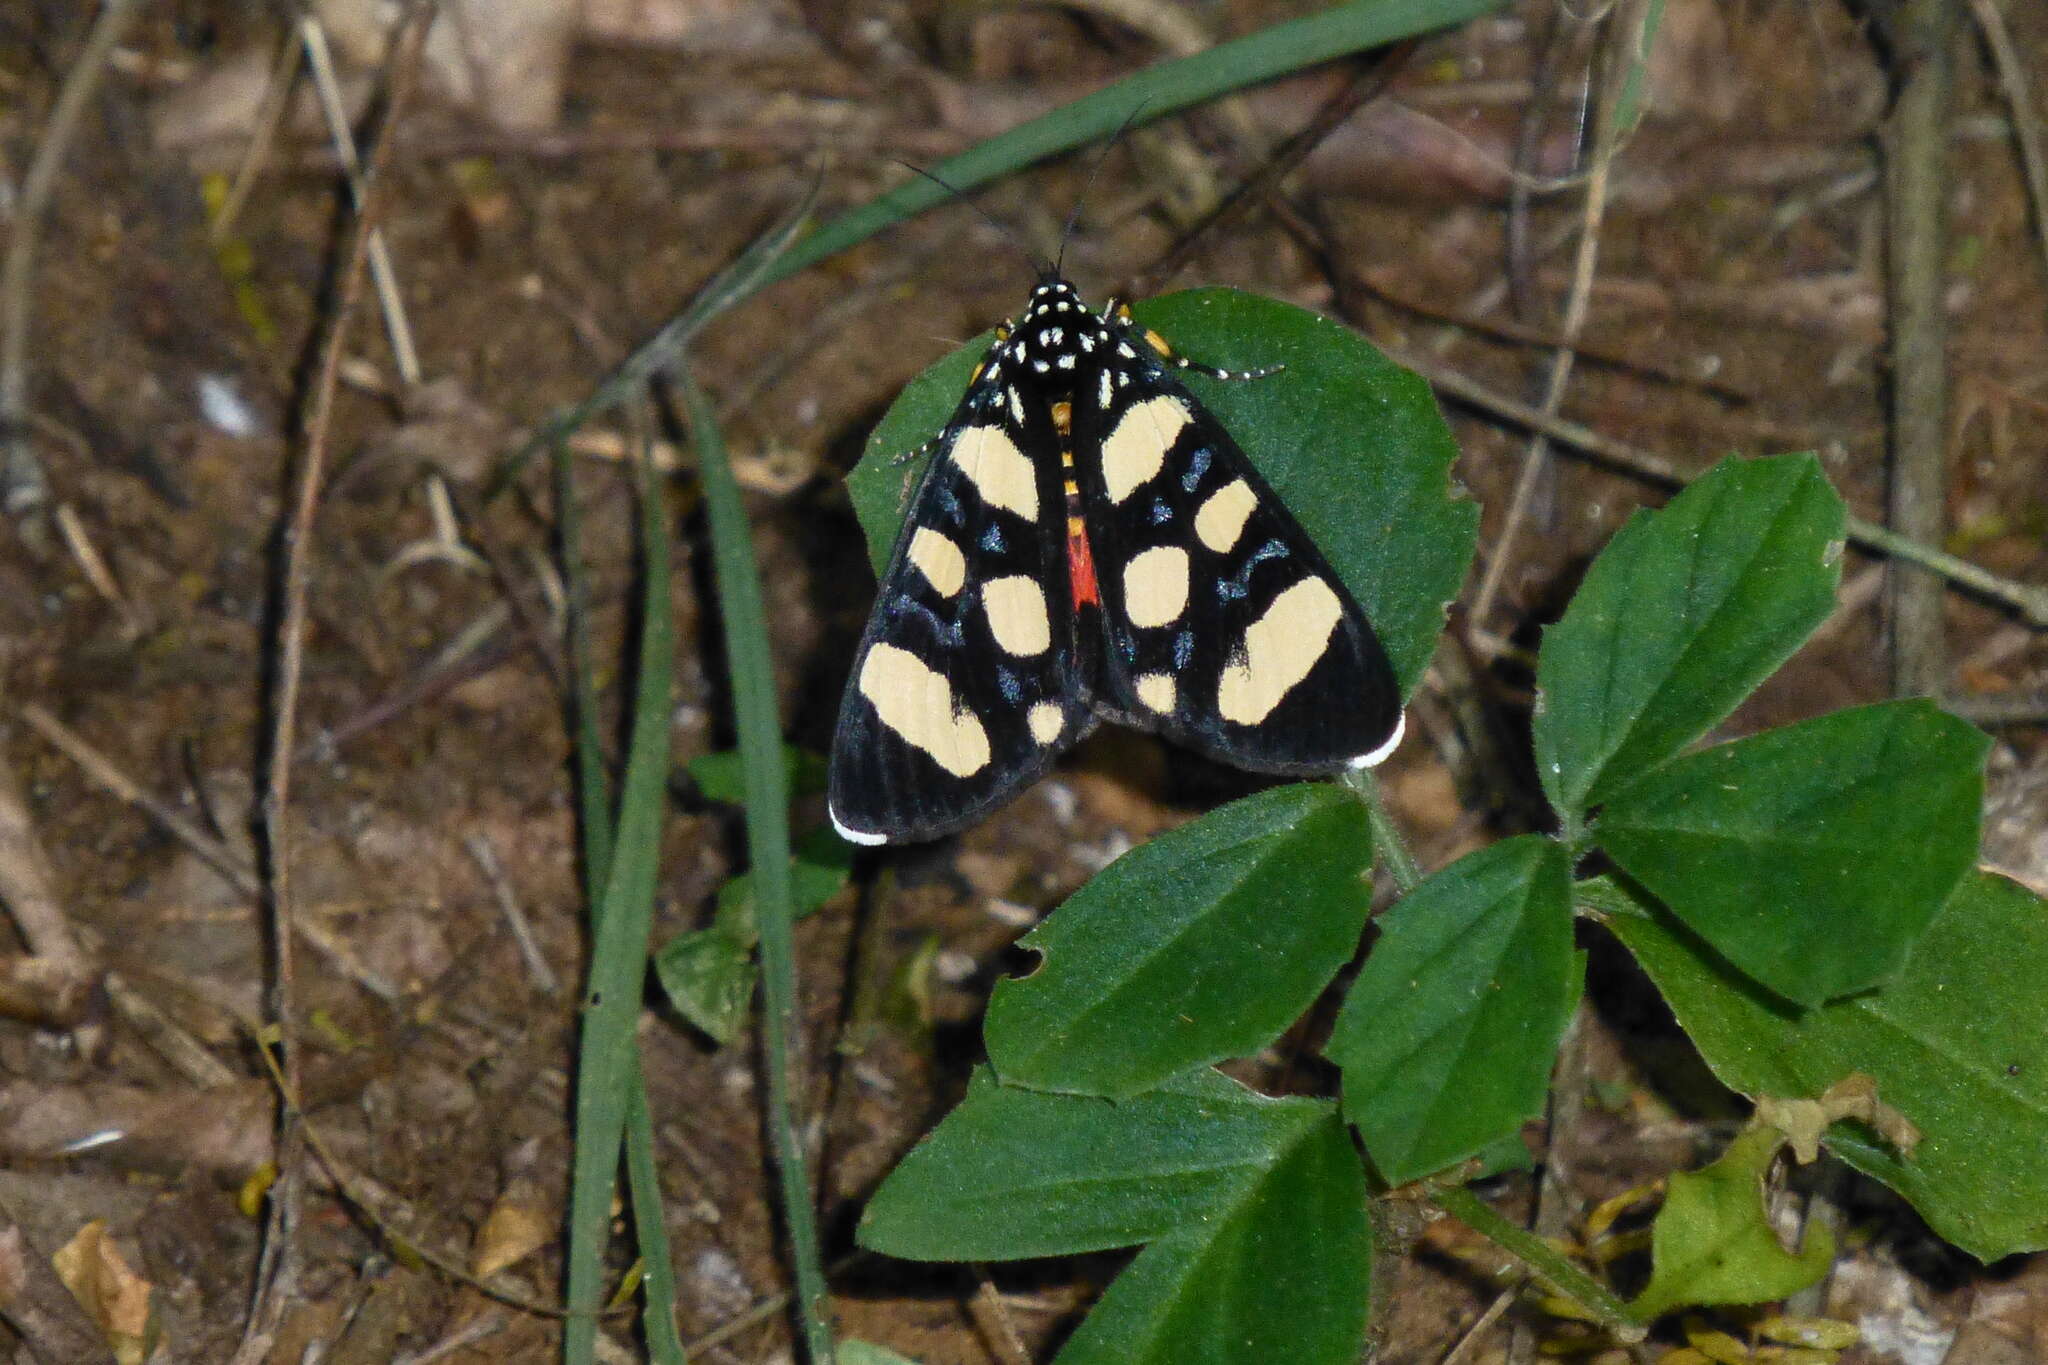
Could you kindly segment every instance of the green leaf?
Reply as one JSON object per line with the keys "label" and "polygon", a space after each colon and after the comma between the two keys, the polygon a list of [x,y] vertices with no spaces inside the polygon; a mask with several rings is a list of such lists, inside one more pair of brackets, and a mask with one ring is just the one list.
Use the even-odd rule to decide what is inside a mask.
{"label": "green leaf", "polygon": [[[791,909],[793,919],[807,916],[831,901],[849,883],[854,847],[828,827],[819,827],[801,838],[791,859]],[[752,872],[732,876],[720,889],[717,896],[716,925],[735,941],[751,946],[755,940],[756,930]]]}
{"label": "green leaf", "polygon": [[[1903,972],[1880,989],[1798,1013],[1733,971],[1648,905],[1635,915],[1609,913],[1607,923],[1647,971],[1709,1066],[1724,1084],[1749,1096],[1817,1097],[1854,1071],[1873,1077],[1881,1101],[1903,1113],[1923,1135],[1909,1158],[1889,1148],[1856,1124],[1836,1124],[1827,1141],[1832,1152],[1908,1198],[1938,1234],[1982,1260],[2048,1247],[2048,991],[2048,903],[2003,878],[1975,872],[1962,882],[1915,948]],[[1605,881],[1597,889],[1608,904],[1625,889]]]}
{"label": "green leaf", "polygon": [[1332,1105],[1318,1100],[1264,1098],[1211,1071],[1194,1072],[1126,1101],[1059,1095],[1000,1084],[984,1069],[972,1079],[967,1097],[882,1185],[862,1219],[858,1240],[869,1249],[916,1259],[985,1260],[1072,1254],[1151,1242],[1069,1343],[1059,1365],[1185,1361],[1349,1365],[1363,1345],[1370,1257],[1364,1177]]}
{"label": "green leaf", "polygon": [[1542,1115],[1552,1063],[1578,993],[1578,963],[1573,951],[1568,855],[1554,840],[1530,834],[1493,844],[1438,871],[1381,917],[1382,932],[1349,994],[1324,1052],[1342,1069],[1344,1114],[1358,1129],[1384,1180],[1397,1186],[1421,1178],[1514,1137],[1523,1121]]}
{"label": "green leaf", "polygon": [[1260,1184],[1235,1203],[1151,1245],[1119,1276],[1056,1358],[1057,1365],[1263,1365],[1276,1361],[1349,1365],[1360,1357],[1370,1300],[1371,1244],[1364,1173],[1341,1123],[1330,1113],[1282,1154]]}
{"label": "green leaf", "polygon": [[[656,974],[673,1007],[720,1045],[732,1043],[745,1023],[757,975],[752,955],[758,938],[751,872],[730,878],[719,890],[715,923],[709,928],[674,935],[655,955]],[[791,914],[796,918],[806,917],[830,901],[849,881],[853,847],[827,827],[805,835],[790,863]]]}
{"label": "green leaf", "polygon": [[1763,1303],[1782,1299],[1819,1281],[1832,1263],[1835,1247],[1832,1235],[1818,1220],[1809,1224],[1802,1248],[1795,1254],[1782,1248],[1770,1221],[1765,1197],[1767,1177],[1784,1138],[1772,1128],[1754,1128],[1740,1135],[1716,1162],[1698,1171],[1674,1174],[1652,1230],[1652,1280],[1629,1307],[1645,1320],[1682,1306]]}
{"label": "green leaf", "polygon": [[[706,801],[743,806],[746,799],[743,757],[739,749],[700,754],[686,763],[686,770]],[[782,754],[788,788],[793,798],[825,790],[826,765],[823,757],[794,745],[783,744]]]}
{"label": "green leaf", "polygon": [[1657,512],[1637,513],[1597,558],[1562,619],[1545,632],[1538,667],[1539,702],[1532,731],[1539,773],[1546,794],[1572,833],[1583,813],[1674,755],[1721,720],[1798,647],[1833,607],[1844,527],[1844,508],[1811,455],[1723,461]]}
{"label": "green leaf", "polygon": [[[1507,1172],[1526,1172],[1534,1169],[1535,1163],[1528,1146],[1518,1131],[1495,1140],[1471,1155],[1470,1166],[1461,1168],[1459,1175],[1473,1182],[1482,1181]],[[1578,955],[1581,971],[1583,967],[1583,955]]]}
{"label": "green leaf", "polygon": [[656,975],[673,1008],[720,1045],[730,1044],[745,1026],[756,980],[752,942],[741,943],[717,926],[675,935],[655,954]]}
{"label": "green leaf", "polygon": [[1036,973],[997,984],[984,1026],[992,1068],[1006,1081],[1044,1089],[1118,1097],[1148,1089],[1175,1074],[1213,1061],[1256,1053],[1299,1017],[1354,953],[1369,911],[1371,839],[1364,806],[1332,785],[1293,784],[1245,798],[1123,855],[1020,941],[1044,956]]}
{"label": "green leaf", "polygon": [[1233,1202],[1330,1107],[1320,1101],[1267,1099],[1210,1070],[1192,1072],[1126,1101],[1059,1095],[1001,1084],[986,1067],[972,1078],[966,1098],[893,1171],[870,1201],[859,1227],[859,1244],[890,1255],[919,1260],[992,1260],[1070,1254],[1141,1244],[1170,1233],[1201,1209]]}
{"label": "green leaf", "polygon": [[[1477,529],[1477,507],[1453,491],[1449,471],[1458,449],[1426,384],[1337,322],[1281,302],[1224,288],[1176,293],[1134,306],[1135,316],[1190,358],[1223,369],[1283,365],[1283,371],[1257,380],[1219,381],[1188,374],[1187,385],[1225,426],[1310,535],[1370,617],[1406,691],[1418,681],[1442,628],[1444,603],[1456,595],[1471,557]],[[921,465],[896,461],[937,434],[957,403],[990,337],[985,334],[941,361],[908,385],[870,439],[866,455],[847,481],[877,569],[886,562]]]}
{"label": "green leaf", "polygon": [[1915,699],[1841,711],[1676,759],[1614,797],[1599,820],[1595,835],[1620,865],[1737,967],[1792,1001],[1810,1005],[1872,986],[1891,976],[1976,857],[1986,736],[1927,702]]}

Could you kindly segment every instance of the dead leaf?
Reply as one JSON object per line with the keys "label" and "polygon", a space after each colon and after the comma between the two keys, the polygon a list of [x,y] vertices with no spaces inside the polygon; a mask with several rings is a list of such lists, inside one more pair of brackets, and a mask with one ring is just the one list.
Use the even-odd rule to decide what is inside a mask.
{"label": "dead leaf", "polygon": [[1755,1122],[1775,1128],[1784,1134],[1797,1160],[1804,1165],[1817,1159],[1819,1145],[1828,1127],[1840,1119],[1853,1118],[1868,1124],[1904,1155],[1910,1155],[1922,1134],[1901,1112],[1879,1101],[1876,1082],[1866,1074],[1855,1071],[1836,1083],[1817,1099],[1787,1099],[1768,1095],[1756,1097]]}
{"label": "dead leaf", "polygon": [[101,1331],[121,1365],[142,1365],[156,1342],[151,1300],[153,1286],[130,1267],[100,1220],[95,1220],[82,1226],[72,1240],[50,1258],[59,1276]]}
{"label": "dead leaf", "polygon": [[554,1233],[557,1214],[537,1198],[538,1191],[531,1181],[516,1179],[510,1182],[476,1234],[472,1254],[472,1273],[481,1280],[512,1266],[548,1243]]}

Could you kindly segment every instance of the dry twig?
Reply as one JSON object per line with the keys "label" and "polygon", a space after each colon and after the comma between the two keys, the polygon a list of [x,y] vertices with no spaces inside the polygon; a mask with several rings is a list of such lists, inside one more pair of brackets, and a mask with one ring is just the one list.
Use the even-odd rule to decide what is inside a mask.
{"label": "dry twig", "polygon": [[[296,1293],[298,1200],[304,1176],[294,1098],[302,1092],[294,1003],[296,993],[290,831],[287,819],[296,728],[296,709],[303,672],[313,524],[324,480],[329,431],[340,365],[350,325],[360,301],[387,180],[379,173],[390,143],[384,138],[375,153],[340,282],[338,300],[311,394],[299,471],[284,538],[283,597],[262,820],[267,845],[274,973],[268,1006],[282,1060],[283,1097],[277,1159],[280,1177],[273,1191],[256,1298],[236,1362],[249,1365],[263,1357]],[[412,6],[395,30],[389,60],[388,128],[401,121],[436,5],[428,0]]]}
{"label": "dry twig", "polygon": [[[1894,17],[1898,95],[1884,142],[1891,333],[1891,467],[1888,514],[1892,529],[1921,544],[1938,544],[1942,538],[1946,490],[1947,322],[1943,299],[1946,253],[1947,140],[1953,81],[1951,45],[1956,0],[1906,0]],[[1901,565],[1891,585],[1892,691],[1897,695],[1941,696],[1947,679],[1943,588],[1934,576]]]}
{"label": "dry twig", "polygon": [[[1589,313],[1601,231],[1608,201],[1607,190],[1621,130],[1615,117],[1615,94],[1630,66],[1630,54],[1616,53],[1609,76],[1609,95],[1595,109],[1595,141],[1591,156],[1571,285],[1559,328],[1560,344],[1553,354],[1540,407],[1547,414],[1555,414],[1561,406],[1576,360],[1576,344]],[[1540,431],[1531,439],[1507,509],[1470,611],[1471,623],[1482,632],[1487,629],[1491,612],[1535,493],[1548,467],[1550,442]],[[1617,43],[1636,30],[1639,20],[1623,19],[1612,29]]]}
{"label": "dry twig", "polygon": [[134,0],[105,0],[82,51],[66,77],[37,150],[24,177],[14,209],[7,252],[0,270],[0,508],[25,526],[32,524],[49,500],[48,480],[28,441],[27,367],[30,344],[30,308],[40,227],[50,199],[58,169],[111,52],[135,10]]}
{"label": "dry twig", "polygon": [[2015,45],[1997,0],[1971,0],[1973,14],[1989,49],[2011,113],[2012,134],[2020,156],[2032,214],[2041,249],[2044,281],[2048,281],[2048,152],[2044,152],[2042,121],[2031,99],[2024,61]]}

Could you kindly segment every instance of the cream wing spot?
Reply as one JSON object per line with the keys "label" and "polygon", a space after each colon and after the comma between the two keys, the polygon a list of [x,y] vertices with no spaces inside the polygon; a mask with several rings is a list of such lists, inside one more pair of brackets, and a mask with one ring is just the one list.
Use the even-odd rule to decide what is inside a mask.
{"label": "cream wing spot", "polygon": [[939,595],[950,599],[964,585],[966,568],[964,557],[958,546],[946,536],[927,527],[920,527],[914,533],[907,556]]}
{"label": "cream wing spot", "polygon": [[951,457],[986,502],[1030,520],[1037,519],[1038,495],[1035,471],[1031,461],[999,425],[978,425],[965,428],[956,439],[950,452]]}
{"label": "cream wing spot", "polygon": [[[1107,491],[1112,503],[1119,503],[1160,471],[1168,451],[1192,419],[1185,403],[1171,395],[1159,395],[1131,406],[1102,445],[1102,470]],[[1118,373],[1120,383],[1128,380],[1127,374]]]}
{"label": "cream wing spot", "polygon": [[1035,580],[1026,575],[1011,575],[990,581],[982,587],[983,603],[991,630],[1001,648],[1012,655],[1029,656],[1043,653],[1051,644],[1050,622],[1044,592]]}
{"label": "cream wing spot", "polygon": [[973,712],[959,703],[947,679],[908,651],[884,642],[873,645],[862,665],[858,681],[859,693],[873,705],[882,724],[905,742],[929,755],[939,766],[956,777],[970,777],[989,764],[990,749],[985,729]]}
{"label": "cream wing spot", "polygon": [[1189,589],[1189,555],[1178,546],[1155,546],[1134,556],[1126,566],[1124,573],[1124,611],[1131,623],[1141,628],[1154,628],[1170,624],[1182,614],[1186,607]]}
{"label": "cream wing spot", "polygon": [[1041,745],[1049,745],[1058,739],[1064,728],[1064,715],[1058,706],[1049,702],[1037,702],[1027,711],[1027,725],[1034,740]]}
{"label": "cream wing spot", "polygon": [[1219,681],[1216,710],[1225,719],[1241,725],[1255,725],[1265,720],[1279,704],[1287,692],[1306,677],[1323,654],[1343,611],[1335,591],[1320,578],[1306,578],[1283,590],[1244,634],[1241,659],[1226,665]]}
{"label": "cream wing spot", "polygon": [[1217,554],[1228,552],[1236,543],[1257,501],[1256,496],[1243,479],[1237,479],[1210,495],[1198,510],[1195,520],[1195,531],[1202,544]]}
{"label": "cream wing spot", "polygon": [[1177,700],[1177,687],[1173,677],[1164,673],[1150,673],[1138,677],[1134,684],[1135,691],[1141,703],[1154,712],[1161,714],[1172,714]]}

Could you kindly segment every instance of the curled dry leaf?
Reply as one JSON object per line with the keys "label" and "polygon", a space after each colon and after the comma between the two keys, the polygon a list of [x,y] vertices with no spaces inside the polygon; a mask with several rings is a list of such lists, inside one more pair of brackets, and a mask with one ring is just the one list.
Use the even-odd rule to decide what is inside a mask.
{"label": "curled dry leaf", "polygon": [[472,1254],[472,1273],[479,1278],[486,1278],[519,1262],[548,1243],[555,1231],[558,1215],[538,1198],[539,1191],[526,1182],[514,1182],[494,1206],[477,1233]]}
{"label": "curled dry leaf", "polygon": [[1786,1099],[1768,1095],[1756,1097],[1755,1121],[1783,1132],[1797,1160],[1804,1165],[1817,1159],[1819,1144],[1829,1126],[1841,1119],[1854,1118],[1868,1124],[1901,1153],[1909,1156],[1922,1134],[1901,1112],[1880,1102],[1875,1080],[1860,1071],[1842,1078],[1817,1099]]}
{"label": "curled dry leaf", "polygon": [[50,1258],[59,1276],[100,1329],[121,1365],[141,1365],[156,1342],[151,1302],[152,1285],[127,1263],[102,1221],[95,1220],[82,1226],[72,1240]]}

